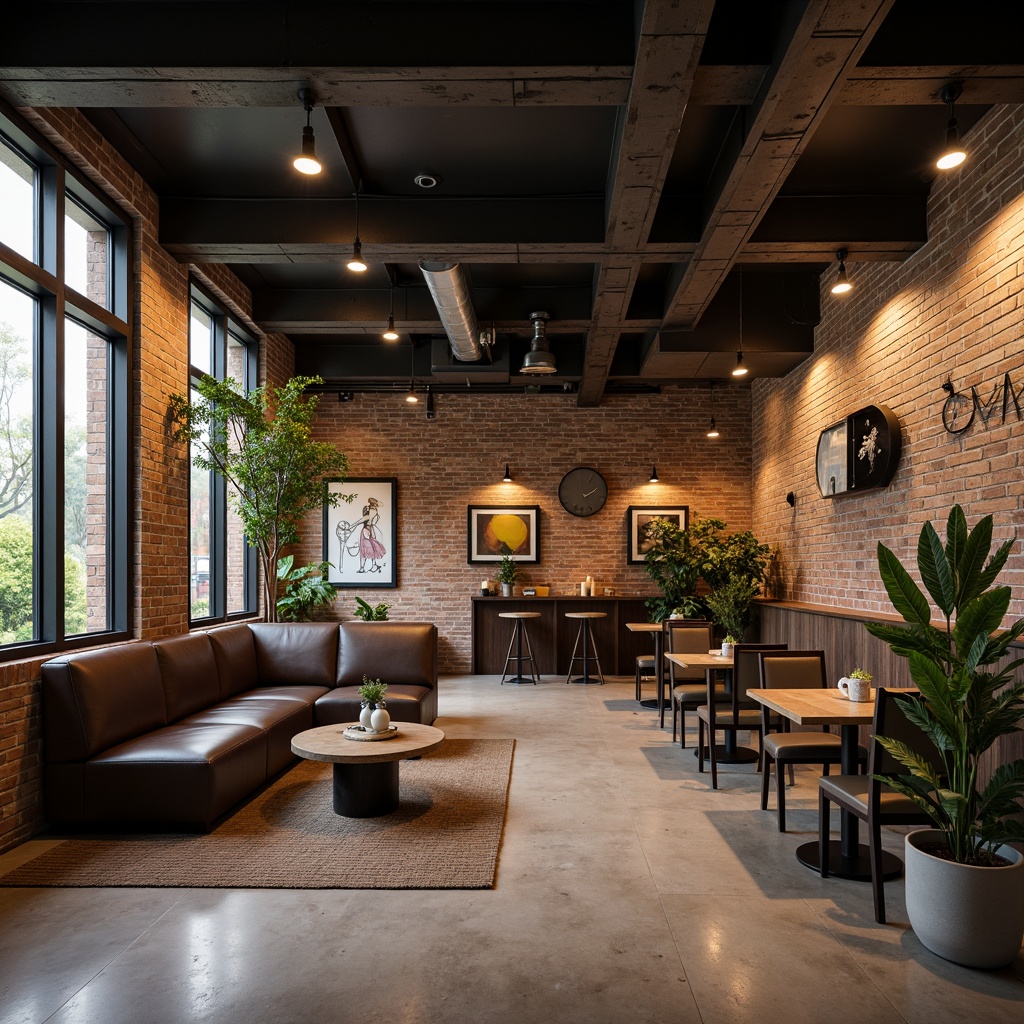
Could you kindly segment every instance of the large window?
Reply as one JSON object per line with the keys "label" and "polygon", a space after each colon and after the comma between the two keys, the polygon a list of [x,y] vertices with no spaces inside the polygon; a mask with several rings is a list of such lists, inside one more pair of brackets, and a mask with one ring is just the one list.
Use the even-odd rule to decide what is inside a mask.
{"label": "large window", "polygon": [[[240,518],[234,511],[224,481],[215,474],[192,466],[190,481],[190,599],[192,621],[219,621],[233,616],[254,614],[256,610],[256,552],[246,542]],[[197,397],[193,385],[205,374],[234,380],[243,391],[248,391],[256,378],[256,345],[237,323],[200,289],[193,289],[190,313],[190,358],[193,402]]]}
{"label": "large window", "polygon": [[0,117],[0,659],[49,652],[126,635],[129,627],[129,390],[128,301],[129,234],[127,221],[26,130]]}

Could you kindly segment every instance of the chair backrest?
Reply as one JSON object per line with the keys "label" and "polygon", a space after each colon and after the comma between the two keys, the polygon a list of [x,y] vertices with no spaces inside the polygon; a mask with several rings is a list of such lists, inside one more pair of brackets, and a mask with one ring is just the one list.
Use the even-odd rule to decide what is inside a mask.
{"label": "chair backrest", "polygon": [[733,689],[735,696],[734,706],[759,706],[747,696],[749,690],[760,688],[760,654],[787,650],[787,643],[778,644],[736,644],[734,648]]}
{"label": "chair backrest", "polygon": [[[689,653],[707,654],[713,642],[713,622],[698,620],[668,620],[665,650],[670,653],[684,654]],[[704,681],[706,671],[701,667],[684,669],[669,661],[669,679],[672,684],[679,682]]]}
{"label": "chair backrest", "polygon": [[800,688],[825,688],[828,684],[825,665],[825,655],[823,650],[787,650],[783,652],[765,652],[758,655],[760,685],[765,688],[795,689]]}
{"label": "chair backrest", "polygon": [[934,766],[941,767],[939,753],[932,742],[917,725],[908,719],[895,698],[922,700],[922,696],[917,690],[909,690],[878,688],[876,692],[869,770],[872,774],[893,776],[910,774],[908,770],[876,740],[879,735],[902,742]]}

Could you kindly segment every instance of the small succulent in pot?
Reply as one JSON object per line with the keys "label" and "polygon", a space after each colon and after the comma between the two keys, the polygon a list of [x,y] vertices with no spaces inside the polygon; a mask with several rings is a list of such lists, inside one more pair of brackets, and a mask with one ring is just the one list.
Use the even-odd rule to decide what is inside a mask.
{"label": "small succulent in pot", "polygon": [[850,673],[849,678],[863,680],[867,682],[871,682],[873,678],[873,674],[865,670],[857,668]]}
{"label": "small succulent in pot", "polygon": [[364,673],[362,686],[361,684],[359,688],[359,692],[362,699],[366,704],[373,706],[379,705],[384,703],[384,697],[387,689],[387,685],[382,683],[379,678],[375,680],[370,680]]}

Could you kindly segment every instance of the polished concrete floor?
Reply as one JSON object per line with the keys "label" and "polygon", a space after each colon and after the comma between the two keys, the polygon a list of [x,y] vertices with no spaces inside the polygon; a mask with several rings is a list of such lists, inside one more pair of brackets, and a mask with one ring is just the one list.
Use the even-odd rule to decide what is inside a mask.
{"label": "polished concrete floor", "polygon": [[[496,676],[444,679],[439,724],[450,736],[516,738],[506,832],[494,891],[42,890],[0,889],[0,1022],[110,1024],[210,1021],[218,1024],[328,1021],[395,1024],[434,1022],[699,1022],[703,1024],[859,1022],[1015,1022],[1024,1021],[1024,952],[1006,971],[980,972],[951,965],[923,949],[906,923],[902,881],[886,885],[889,925],[874,924],[868,884],[819,877],[796,861],[793,850],[816,834],[815,774],[804,769],[789,800],[791,833],[778,834],[774,813],[760,811],[754,766],[723,767],[718,792],[646,711],[633,702],[633,680],[580,688],[547,676],[539,687],[499,686]],[[35,854],[38,840],[0,858],[0,868]],[[901,836],[887,832],[886,847],[900,852]]]}

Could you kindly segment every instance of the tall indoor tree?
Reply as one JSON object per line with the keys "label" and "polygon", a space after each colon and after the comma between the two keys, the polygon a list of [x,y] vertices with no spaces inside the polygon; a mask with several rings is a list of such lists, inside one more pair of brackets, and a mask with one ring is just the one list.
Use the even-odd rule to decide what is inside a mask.
{"label": "tall indoor tree", "polygon": [[307,513],[352,497],[327,491],[323,485],[326,478],[344,480],[348,470],[348,458],[329,443],[315,441],[311,434],[319,397],[304,393],[309,386],[323,383],[320,377],[296,376],[280,387],[265,385],[243,394],[235,380],[204,377],[194,386],[199,398],[190,403],[181,395],[170,396],[170,412],[177,425],[175,438],[193,445],[193,463],[199,468],[215,472],[228,483],[228,499],[241,518],[247,541],[256,548],[260,562],[265,612],[269,622],[277,619],[278,560],[284,547],[299,539],[299,526]]}

